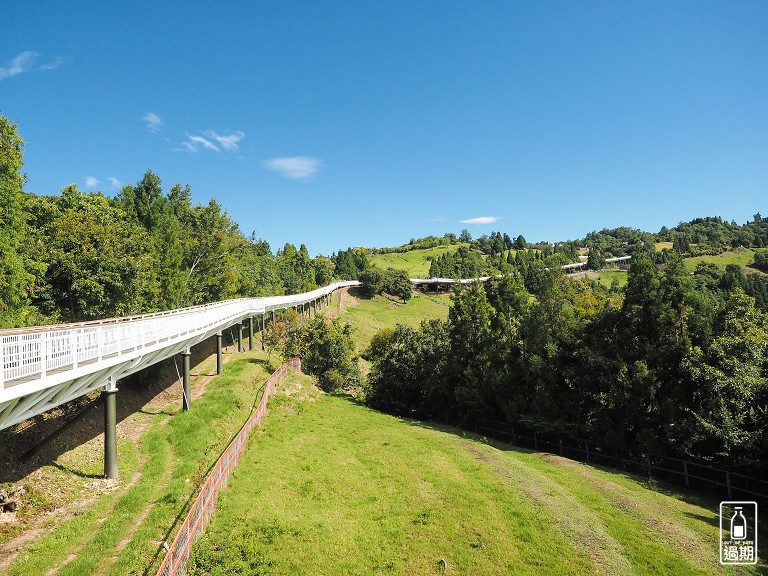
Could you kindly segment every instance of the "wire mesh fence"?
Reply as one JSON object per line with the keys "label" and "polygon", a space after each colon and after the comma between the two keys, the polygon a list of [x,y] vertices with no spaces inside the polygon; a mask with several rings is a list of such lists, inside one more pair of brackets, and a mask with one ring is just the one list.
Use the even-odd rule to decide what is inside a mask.
{"label": "wire mesh fence", "polygon": [[269,378],[258,406],[246,423],[219,458],[201,487],[197,496],[180,526],[157,572],[157,576],[172,576],[185,574],[192,544],[202,533],[214,512],[218,493],[225,486],[245,447],[252,430],[261,424],[263,417],[266,412],[267,401],[275,386],[283,380],[290,370],[301,371],[301,360],[296,357],[285,362]]}

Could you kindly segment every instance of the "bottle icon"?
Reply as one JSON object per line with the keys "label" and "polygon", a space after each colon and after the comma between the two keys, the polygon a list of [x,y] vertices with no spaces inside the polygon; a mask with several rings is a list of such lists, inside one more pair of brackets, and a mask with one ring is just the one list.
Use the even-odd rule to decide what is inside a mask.
{"label": "bottle icon", "polygon": [[743,507],[734,507],[735,512],[731,520],[731,539],[738,540],[746,539],[747,535],[746,525],[746,520],[741,511]]}

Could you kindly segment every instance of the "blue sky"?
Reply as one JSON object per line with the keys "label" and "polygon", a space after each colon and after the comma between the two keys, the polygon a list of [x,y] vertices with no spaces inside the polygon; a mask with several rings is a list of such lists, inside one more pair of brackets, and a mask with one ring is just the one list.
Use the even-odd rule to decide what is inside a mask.
{"label": "blue sky", "polygon": [[0,112],[17,124],[26,143],[27,191],[55,195],[68,183],[114,195],[122,184],[137,182],[148,168],[160,175],[166,189],[177,183],[190,184],[197,203],[215,196],[247,235],[253,230],[276,250],[286,242],[305,243],[313,255],[354,246],[397,246],[415,237],[469,229],[474,237],[497,229],[535,241],[578,238],[595,229],[625,225],[651,231],[699,216],[716,215],[742,223],[768,207],[768,2],[525,1],[477,2],[55,2],[13,2],[3,7],[4,33],[0,39]]}

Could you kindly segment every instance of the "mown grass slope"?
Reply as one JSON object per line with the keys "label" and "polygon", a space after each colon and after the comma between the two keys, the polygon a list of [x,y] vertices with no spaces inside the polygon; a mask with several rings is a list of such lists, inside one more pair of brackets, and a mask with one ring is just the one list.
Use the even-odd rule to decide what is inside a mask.
{"label": "mown grass slope", "polygon": [[[92,452],[87,444],[76,447],[49,465],[83,479],[82,494],[86,500],[76,505],[66,517],[51,516],[52,527],[48,533],[25,547],[5,573],[16,576],[62,575],[114,575],[154,573],[151,568],[163,552],[161,544],[211,466],[248,417],[259,398],[263,384],[275,367],[268,364],[262,352],[248,352],[234,356],[225,366],[224,373],[207,382],[204,394],[193,399],[190,412],[179,411],[180,399],[169,405],[155,405],[133,415],[118,427],[120,480],[112,481],[100,479],[103,468],[100,451]],[[124,437],[130,424],[146,426],[146,431],[133,441]],[[215,371],[215,359],[211,358],[195,368],[195,372],[211,373]],[[195,378],[192,391],[194,396],[200,385]]]}
{"label": "mown grass slope", "polygon": [[735,264],[745,268],[754,261],[754,251],[747,248],[738,248],[731,251],[727,251],[715,256],[701,256],[688,258],[684,259],[685,266],[689,271],[693,272],[698,264],[698,263],[703,262],[715,264],[719,268],[723,269],[729,264]]}
{"label": "mown grass slope", "polygon": [[370,262],[377,267],[385,269],[389,267],[406,271],[411,278],[422,278],[429,277],[429,271],[431,264],[430,258],[436,258],[446,253],[451,253],[457,251],[462,244],[454,244],[456,245],[434,247],[434,248],[414,250],[401,253],[373,254],[369,256]]}
{"label": "mown grass slope", "polygon": [[352,289],[340,295],[340,301],[335,299],[333,307],[337,310],[341,310],[340,320],[355,327],[355,339],[358,344],[358,352],[362,352],[368,345],[373,335],[383,328],[392,328],[398,323],[417,328],[422,320],[439,318],[446,320],[451,303],[450,294],[445,292],[440,294],[432,293],[414,293],[413,297],[405,303],[385,296],[377,296],[371,299],[360,297],[360,290]]}
{"label": "mown grass slope", "polygon": [[[274,395],[264,429],[255,435],[220,500],[218,510],[203,538],[194,547],[191,575],[254,574],[326,575],[379,574],[456,574],[479,575],[508,574],[723,574],[718,561],[717,504],[711,501],[701,505],[652,490],[640,479],[544,454],[492,443],[458,430],[395,418],[368,409],[348,397],[324,395],[310,389],[305,378],[300,388],[294,380],[285,392]],[[725,573],[757,573],[747,568]]]}

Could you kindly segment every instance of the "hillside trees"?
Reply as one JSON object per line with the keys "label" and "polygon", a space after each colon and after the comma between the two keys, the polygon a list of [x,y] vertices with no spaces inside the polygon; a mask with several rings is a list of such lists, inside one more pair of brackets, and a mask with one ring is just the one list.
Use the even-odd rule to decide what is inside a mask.
{"label": "hillside trees", "polygon": [[377,351],[374,357],[374,367],[370,374],[366,401],[373,407],[396,415],[444,421],[451,421],[454,413],[454,403],[448,372],[448,360],[450,352],[450,342],[446,323],[439,320],[423,321],[419,331],[399,324],[389,336],[377,339]]}
{"label": "hillside trees", "polygon": [[43,313],[56,320],[67,322],[136,314],[152,309],[158,294],[157,278],[153,269],[151,238],[140,225],[124,218],[122,212],[110,203],[109,199],[99,194],[85,194],[72,185],[65,188],[60,197],[42,197],[35,199],[31,206],[32,222],[38,233],[32,243],[47,268],[40,280],[33,301]]}
{"label": "hillside trees", "polygon": [[0,114],[0,326],[13,324],[13,318],[19,316],[28,303],[28,298],[34,283],[34,276],[30,268],[35,269],[34,259],[24,257],[23,246],[27,236],[27,215],[25,209],[26,198],[23,192],[25,177],[22,173],[24,143],[17,130],[17,126]]}
{"label": "hillside trees", "polygon": [[370,268],[370,264],[365,250],[349,248],[345,251],[340,251],[331,258],[335,265],[335,273],[337,277],[343,280],[356,280],[362,272]]}
{"label": "hillside trees", "polygon": [[596,283],[574,282],[536,258],[526,265],[537,271],[534,283],[517,274],[455,289],[449,319],[428,335],[424,326],[419,330],[398,327],[390,337],[382,338],[372,359],[369,400],[372,406],[398,414],[466,424],[486,418],[499,419],[534,430],[586,438],[605,449],[631,455],[664,454],[740,467],[752,475],[766,470],[768,370],[768,317],[740,287],[747,276],[702,265],[692,277],[673,251],[663,267],[655,265],[649,253],[637,249],[623,294],[617,295]]}
{"label": "hillside trees", "polygon": [[688,433],[681,439],[685,452],[716,461],[728,458],[757,461],[764,457],[768,450],[768,316],[755,309],[754,300],[738,289],[728,294],[724,307],[716,318],[716,335],[708,347],[695,347],[683,362],[684,373],[691,381],[689,410],[694,421],[689,422]]}

